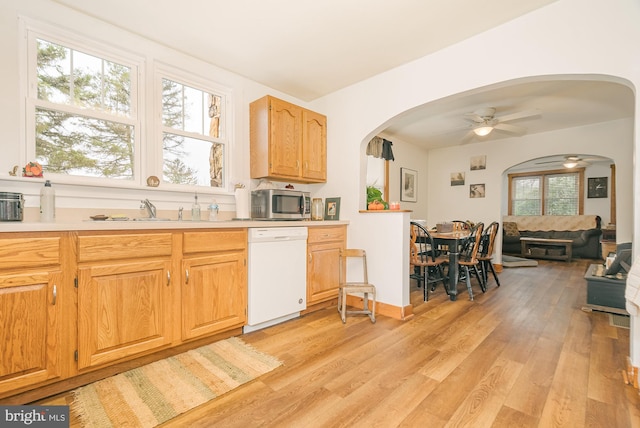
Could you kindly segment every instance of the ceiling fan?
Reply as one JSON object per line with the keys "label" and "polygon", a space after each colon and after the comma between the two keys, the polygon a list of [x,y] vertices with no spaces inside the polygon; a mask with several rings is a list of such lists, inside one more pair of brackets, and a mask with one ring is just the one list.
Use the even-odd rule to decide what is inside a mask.
{"label": "ceiling fan", "polygon": [[568,169],[574,168],[578,166],[589,166],[591,161],[597,161],[602,159],[596,158],[583,158],[577,155],[572,155],[570,156],[565,156],[562,158],[558,159],[539,162],[536,162],[536,165],[551,164],[562,164],[562,166]]}
{"label": "ceiling fan", "polygon": [[502,116],[495,116],[496,109],[492,107],[485,107],[477,110],[471,113],[466,113],[463,117],[467,120],[472,121],[470,136],[476,135],[482,137],[491,133],[494,129],[518,135],[524,135],[526,128],[507,123],[507,122],[530,117],[540,115],[540,110],[532,110],[522,111]]}

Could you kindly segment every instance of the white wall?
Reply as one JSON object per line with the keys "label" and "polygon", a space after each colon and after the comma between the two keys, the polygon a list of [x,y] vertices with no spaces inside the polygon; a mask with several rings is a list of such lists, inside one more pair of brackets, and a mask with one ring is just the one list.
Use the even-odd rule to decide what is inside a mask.
{"label": "white wall", "polygon": [[[365,247],[373,263],[408,266],[408,256],[371,243],[372,229],[386,229],[395,226],[376,216],[379,224],[363,226],[358,209],[363,208],[364,171],[362,167],[362,142],[381,131],[389,121],[403,112],[438,99],[502,82],[538,76],[576,76],[580,78],[608,79],[627,85],[634,90],[640,85],[640,57],[637,53],[640,39],[640,2],[633,0],[618,0],[614,2],[601,2],[597,0],[559,0],[545,7],[453,46],[331,94],[313,103],[313,107],[321,108],[330,116],[331,124],[328,130],[328,176],[332,177],[323,191],[342,196],[342,216],[351,220],[348,245]],[[630,225],[620,233],[636,242],[640,236],[640,199],[634,197],[639,178],[630,165],[638,165],[638,132],[633,124],[623,130],[623,137],[632,140],[632,146],[626,153],[631,162],[609,154],[609,144],[613,141],[608,130],[600,129],[599,147],[584,151],[583,141],[561,141],[570,145],[572,149],[557,148],[557,152],[571,151],[598,154],[614,158],[617,166],[625,163],[630,166],[618,168],[619,201],[630,200],[630,208],[618,212],[619,222]],[[503,147],[502,157],[493,149],[479,145],[465,150],[488,154],[487,168],[496,168],[477,173],[477,178],[488,185],[487,198],[474,200],[470,208],[477,218],[498,219],[501,213],[500,192],[502,171],[514,164],[534,157],[537,143],[517,148]],[[468,164],[467,152],[459,165],[443,152],[438,158],[430,153],[428,162],[431,171],[446,160],[446,174],[429,173],[429,205],[427,214],[433,222],[440,217],[449,218],[445,206],[465,197],[463,190],[450,194],[449,174]],[[632,359],[635,365],[640,365],[640,328],[632,330]],[[351,171],[354,165],[360,165],[360,176],[355,179],[344,179],[344,171]],[[640,123],[640,104],[636,96],[636,111],[633,123]],[[384,275],[371,281],[386,283],[398,280]],[[550,140],[541,156],[553,153],[554,143]],[[398,240],[404,231],[396,229]]]}
{"label": "white wall", "polygon": [[[430,200],[447,202],[429,204],[427,221],[431,225],[442,219],[462,218],[487,223],[501,220],[502,216],[507,214],[506,208],[508,185],[505,171],[515,165],[528,160],[548,155],[566,154],[575,152],[610,157],[616,163],[617,187],[617,231],[620,242],[632,240],[633,223],[631,202],[633,198],[632,186],[633,124],[630,119],[609,122],[545,133],[430,151],[428,161]],[[609,199],[589,199],[585,198],[584,214],[601,215],[604,224],[608,223],[610,216]],[[486,170],[469,171],[469,158],[476,155],[486,155]],[[469,199],[469,184],[485,183],[486,198]],[[466,171],[466,186],[453,187],[449,186],[450,172]],[[585,173],[585,182],[588,177],[610,176],[609,168],[590,167]]]}
{"label": "white wall", "polygon": [[[63,6],[51,0],[5,0],[0,3],[0,46],[3,56],[0,72],[0,150],[0,184],[4,190],[24,193],[26,207],[37,207],[39,203],[39,193],[42,181],[9,180],[7,172],[15,165],[23,166],[27,161],[20,158],[20,149],[24,136],[20,115],[21,97],[25,83],[22,69],[23,61],[19,16],[31,22],[42,23],[126,50],[146,60],[147,72],[142,78],[147,83],[143,89],[149,99],[153,99],[153,63],[159,62],[190,71],[200,78],[212,80],[231,89],[233,93],[234,110],[230,113],[234,118],[234,128],[229,130],[233,144],[229,151],[229,191],[221,192],[217,189],[197,189],[205,201],[215,197],[223,211],[235,211],[232,185],[238,182],[250,185],[249,172],[249,102],[268,94],[308,107],[307,103],[225,70],[223,64],[219,67],[193,58]],[[56,200],[58,208],[95,208],[138,209],[140,198],[150,198],[160,210],[177,210],[178,206],[190,206],[194,194],[165,191],[161,187],[152,189],[145,186],[124,186],[118,189],[110,189],[97,187],[62,185],[56,184]],[[147,120],[151,123],[155,112],[147,108]],[[304,190],[310,189],[314,186],[297,185]]]}
{"label": "white wall", "polygon": [[[17,17],[21,13],[112,43],[129,47],[132,51],[192,70],[203,76],[213,76],[233,89],[236,103],[234,137],[236,141],[231,168],[234,181],[248,181],[248,103],[268,93],[318,111],[328,116],[328,180],[327,184],[307,186],[319,197],[341,196],[341,218],[350,220],[349,245],[366,247],[372,265],[377,265],[370,280],[391,293],[395,286],[399,294],[389,297],[390,302],[408,304],[408,275],[397,275],[408,266],[404,233],[405,222],[385,214],[377,216],[357,213],[364,205],[364,142],[385,128],[386,123],[404,111],[441,98],[501,82],[530,77],[563,75],[606,76],[635,88],[640,85],[640,57],[637,50],[640,37],[640,3],[636,0],[617,0],[613,2],[594,0],[561,0],[465,41],[329,95],[312,103],[304,103],[228,72],[221,68],[195,60],[73,11],[49,0],[5,0],[0,5],[0,47],[3,57],[0,73],[0,171],[7,171],[20,160],[18,154],[23,135],[20,123],[20,39]],[[507,147],[500,153],[514,157],[502,160],[492,149],[478,145],[474,149],[488,154],[487,170],[474,177],[488,184],[487,198],[474,200],[469,209],[479,218],[495,218],[500,212],[500,203],[493,198],[501,182],[494,171],[505,170],[514,159],[535,157],[524,153],[537,148],[530,146],[517,151]],[[638,187],[638,175],[629,167],[619,168],[618,192],[632,197],[632,209],[619,211],[630,226],[623,234],[638,242],[640,235],[640,198],[635,198],[633,190]],[[444,188],[423,196],[423,178],[420,174],[419,200],[429,201],[425,217],[449,216],[438,207],[449,202],[450,195],[438,195]],[[85,191],[82,198],[65,198],[63,188],[61,202],[69,206],[102,204],[98,189]],[[133,203],[146,189],[109,193],[118,195],[108,199],[111,204]],[[438,162],[428,155],[427,187],[436,188],[441,177],[436,171]],[[640,366],[640,329],[632,326],[632,362]],[[629,157],[634,165],[638,164],[638,130],[633,126],[624,130],[625,138],[632,133],[633,149]],[[21,183],[17,190],[27,194],[27,205],[35,206],[39,187]],[[159,193],[167,207],[192,200],[190,196]],[[449,191],[449,174],[463,165],[452,164],[448,158],[443,176]],[[384,230],[386,245],[376,245],[376,230]],[[456,189],[452,197],[462,201],[468,192]],[[597,129],[603,132],[599,141],[610,142],[609,130]],[[640,103],[636,97],[635,125],[640,120]],[[228,196],[220,203],[232,205]],[[423,208],[417,206],[415,212],[422,216]],[[577,153],[580,142],[574,141]],[[8,184],[0,178],[3,187]]]}

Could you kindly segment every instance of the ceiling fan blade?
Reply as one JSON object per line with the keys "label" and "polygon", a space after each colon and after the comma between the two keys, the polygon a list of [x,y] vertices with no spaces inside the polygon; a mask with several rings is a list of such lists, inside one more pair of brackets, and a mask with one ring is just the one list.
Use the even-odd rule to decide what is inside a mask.
{"label": "ceiling fan blade", "polygon": [[479,115],[475,113],[467,113],[463,116],[465,116],[465,118],[471,120],[475,122],[480,123],[484,122],[484,118]]}
{"label": "ceiling fan blade", "polygon": [[461,141],[461,145],[466,144],[472,141],[475,135],[475,133],[471,130],[463,137]]}
{"label": "ceiling fan blade", "polygon": [[541,111],[537,109],[532,109],[534,110],[527,110],[501,116],[498,117],[499,121],[502,122],[510,121],[520,119],[536,116],[540,115]]}
{"label": "ceiling fan blade", "polygon": [[560,164],[566,161],[564,160],[549,160],[551,161],[547,161],[537,162],[535,163],[536,165],[549,164],[555,163]]}
{"label": "ceiling fan blade", "polygon": [[527,132],[525,128],[509,124],[503,123],[499,123],[495,125],[494,124],[494,128],[503,131],[518,135],[523,135]]}

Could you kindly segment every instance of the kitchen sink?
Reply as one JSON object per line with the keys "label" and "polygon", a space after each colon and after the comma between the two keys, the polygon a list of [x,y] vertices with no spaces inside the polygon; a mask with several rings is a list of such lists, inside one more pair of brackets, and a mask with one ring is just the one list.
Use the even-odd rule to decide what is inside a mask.
{"label": "kitchen sink", "polygon": [[144,218],[135,218],[132,220],[137,221],[172,221],[172,219],[168,218],[147,217],[146,217]]}

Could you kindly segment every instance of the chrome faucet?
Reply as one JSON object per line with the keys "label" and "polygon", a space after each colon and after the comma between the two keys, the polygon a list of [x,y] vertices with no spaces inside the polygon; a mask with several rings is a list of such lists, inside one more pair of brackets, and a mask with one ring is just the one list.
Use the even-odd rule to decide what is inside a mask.
{"label": "chrome faucet", "polygon": [[156,218],[156,207],[147,199],[141,201],[142,205],[141,204],[141,208],[146,208],[150,218]]}

